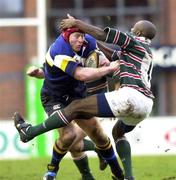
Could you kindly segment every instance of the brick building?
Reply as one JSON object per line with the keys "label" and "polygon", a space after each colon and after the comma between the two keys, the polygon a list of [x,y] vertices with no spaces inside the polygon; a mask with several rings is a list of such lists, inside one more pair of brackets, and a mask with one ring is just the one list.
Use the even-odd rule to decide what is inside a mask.
{"label": "brick building", "polygon": [[[10,119],[15,111],[17,110],[24,114],[26,109],[25,94],[25,76],[24,76],[26,65],[30,63],[35,58],[40,55],[39,51],[41,40],[39,43],[39,33],[38,29],[40,25],[39,19],[36,19],[39,15],[42,8],[38,6],[45,2],[45,0],[1,0],[0,3],[0,108],[0,119]],[[119,27],[125,30],[129,29],[132,24],[137,20],[142,19],[148,19],[154,22],[157,26],[159,31],[154,43],[155,46],[175,46],[176,42],[176,38],[175,34],[176,30],[175,14],[176,4],[176,0],[143,0],[139,1],[119,0],[109,0],[104,2],[100,0],[67,0],[63,1],[53,0],[46,0],[46,10],[47,44],[49,45],[58,33],[56,25],[61,18],[65,17],[66,13],[68,12],[73,15],[84,19],[94,24],[104,27],[108,25],[112,27]],[[153,87],[156,97],[157,96],[153,115],[176,115],[176,71],[175,67],[161,68],[155,68],[154,74]],[[18,18],[15,26],[14,18]],[[43,47],[44,54],[46,49]],[[31,96],[35,96],[35,94],[31,94]],[[25,23],[25,18],[28,18]]]}

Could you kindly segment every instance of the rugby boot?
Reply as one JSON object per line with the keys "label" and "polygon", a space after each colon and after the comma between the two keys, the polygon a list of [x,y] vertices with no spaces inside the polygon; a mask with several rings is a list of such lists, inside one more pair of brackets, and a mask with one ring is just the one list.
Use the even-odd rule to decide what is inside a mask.
{"label": "rugby boot", "polygon": [[56,180],[56,176],[59,168],[51,164],[48,164],[47,168],[48,170],[45,174],[43,178],[43,180]]}
{"label": "rugby boot", "polygon": [[26,122],[25,121],[18,112],[15,112],[13,117],[14,123],[15,126],[20,136],[21,141],[25,143],[31,140],[32,139],[34,138],[32,137],[30,137],[27,133],[28,130],[31,126],[31,124],[29,124]]}
{"label": "rugby boot", "polygon": [[127,178],[123,179],[125,180],[135,180],[135,178],[133,177],[129,177]]}
{"label": "rugby boot", "polygon": [[124,180],[124,175],[122,173],[121,177],[117,177],[114,175],[110,176],[112,177],[112,180]]}
{"label": "rugby boot", "polygon": [[56,173],[52,172],[48,172],[44,175],[43,180],[56,180]]}
{"label": "rugby boot", "polygon": [[83,174],[82,175],[82,179],[80,180],[95,180],[95,179],[90,171],[89,173]]}

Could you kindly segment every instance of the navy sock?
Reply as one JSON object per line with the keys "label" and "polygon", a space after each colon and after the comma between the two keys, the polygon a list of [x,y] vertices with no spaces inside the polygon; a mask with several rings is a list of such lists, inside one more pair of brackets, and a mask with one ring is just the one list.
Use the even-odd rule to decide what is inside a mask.
{"label": "navy sock", "polygon": [[117,177],[121,177],[123,176],[123,172],[121,168],[115,155],[115,153],[112,146],[111,142],[109,141],[107,145],[103,147],[97,147],[97,150],[102,157],[102,158],[106,160],[106,161],[110,167],[111,171],[113,174],[114,175]]}
{"label": "navy sock", "polygon": [[58,147],[56,141],[53,147],[53,152],[51,162],[49,166],[48,165],[48,170],[51,171],[58,173],[56,171],[58,170],[60,162],[66,154],[67,152],[67,150],[64,150]]}

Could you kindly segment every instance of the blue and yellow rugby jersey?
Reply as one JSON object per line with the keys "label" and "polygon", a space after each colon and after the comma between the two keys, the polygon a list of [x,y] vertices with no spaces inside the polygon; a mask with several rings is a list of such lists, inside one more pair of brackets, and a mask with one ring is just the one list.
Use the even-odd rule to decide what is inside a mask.
{"label": "blue and yellow rugby jersey", "polygon": [[46,55],[46,60],[44,69],[45,77],[44,83],[42,89],[42,93],[43,93],[49,96],[53,96],[55,98],[62,98],[62,97],[67,95],[72,98],[81,98],[85,97],[85,92],[86,88],[84,82],[79,81],[75,79],[73,77],[76,67],[81,66],[82,66],[82,63],[74,57],[78,56],[82,58],[86,58],[90,52],[96,49],[96,40],[92,37],[89,35],[85,35],[85,44],[80,51],[76,54],[72,49],[69,43],[64,40],[61,34],[56,40],[50,47]]}

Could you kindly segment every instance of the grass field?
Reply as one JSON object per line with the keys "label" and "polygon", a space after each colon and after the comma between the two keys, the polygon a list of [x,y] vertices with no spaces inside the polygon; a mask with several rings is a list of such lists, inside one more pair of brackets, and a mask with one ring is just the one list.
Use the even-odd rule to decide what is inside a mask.
{"label": "grass field", "polygon": [[[176,156],[143,156],[139,157],[133,157],[133,167],[136,180],[176,180]],[[49,159],[31,159],[27,160],[0,160],[0,180],[41,180],[44,173],[46,169],[46,165],[49,161]],[[76,168],[73,163],[71,159],[64,159],[61,165],[60,172],[58,175],[57,179],[62,180],[80,180],[80,176]],[[95,158],[90,158],[89,160],[92,171],[96,180],[111,180],[110,176],[111,174],[108,167],[105,171],[99,171],[98,166],[98,160]]]}

